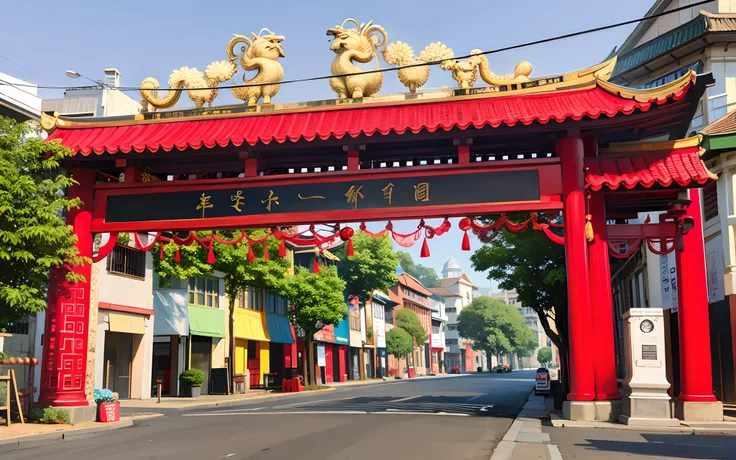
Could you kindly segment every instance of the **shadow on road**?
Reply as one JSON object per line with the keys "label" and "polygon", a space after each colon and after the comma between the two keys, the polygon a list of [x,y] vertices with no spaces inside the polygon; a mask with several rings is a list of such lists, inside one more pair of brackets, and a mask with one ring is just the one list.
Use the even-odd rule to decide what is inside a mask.
{"label": "shadow on road", "polygon": [[644,457],[659,457],[697,459],[731,459],[736,458],[736,438],[730,436],[714,435],[645,433],[640,435],[648,442],[630,442],[615,440],[587,439],[585,443],[575,444],[576,446],[591,450],[640,455]]}

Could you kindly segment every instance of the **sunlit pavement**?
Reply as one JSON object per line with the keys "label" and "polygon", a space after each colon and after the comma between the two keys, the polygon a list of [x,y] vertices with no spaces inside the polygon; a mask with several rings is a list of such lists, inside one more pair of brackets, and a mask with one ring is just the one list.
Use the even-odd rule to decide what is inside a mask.
{"label": "sunlit pavement", "polygon": [[167,411],[165,417],[141,421],[131,428],[116,430],[105,436],[5,454],[4,459],[38,458],[111,459],[153,458],[158,459],[289,459],[350,460],[401,459],[489,459],[497,443],[501,440],[532,390],[534,373],[530,371],[518,371],[510,374],[484,373],[452,378],[428,378],[384,384],[346,387],[330,392],[297,398],[282,398],[252,401],[238,406],[192,410]]}

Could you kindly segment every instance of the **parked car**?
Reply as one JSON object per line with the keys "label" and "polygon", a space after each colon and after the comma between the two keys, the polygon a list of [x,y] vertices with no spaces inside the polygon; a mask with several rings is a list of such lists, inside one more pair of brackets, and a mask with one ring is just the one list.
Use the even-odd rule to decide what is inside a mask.
{"label": "parked car", "polygon": [[512,371],[512,369],[509,365],[505,364],[501,365],[499,364],[494,368],[496,373],[508,373]]}
{"label": "parked car", "polygon": [[535,380],[535,384],[534,391],[536,396],[542,395],[546,395],[550,394],[551,388],[551,384],[550,373],[548,369],[544,368],[538,368],[536,372]]}

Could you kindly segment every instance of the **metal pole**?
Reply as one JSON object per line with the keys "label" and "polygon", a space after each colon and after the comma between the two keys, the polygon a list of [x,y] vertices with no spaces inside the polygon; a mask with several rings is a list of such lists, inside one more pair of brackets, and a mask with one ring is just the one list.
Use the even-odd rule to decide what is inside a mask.
{"label": "metal pole", "polygon": [[163,380],[158,379],[156,380],[157,388],[157,404],[160,404],[161,402],[162,381]]}

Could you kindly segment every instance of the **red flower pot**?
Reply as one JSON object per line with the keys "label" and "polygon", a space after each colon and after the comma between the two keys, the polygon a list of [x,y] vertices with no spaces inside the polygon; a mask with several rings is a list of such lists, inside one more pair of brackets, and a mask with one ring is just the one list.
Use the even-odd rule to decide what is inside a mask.
{"label": "red flower pot", "polygon": [[118,402],[104,402],[99,404],[98,409],[98,418],[100,422],[105,423],[116,422],[120,420],[120,406]]}

